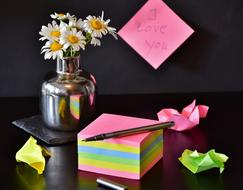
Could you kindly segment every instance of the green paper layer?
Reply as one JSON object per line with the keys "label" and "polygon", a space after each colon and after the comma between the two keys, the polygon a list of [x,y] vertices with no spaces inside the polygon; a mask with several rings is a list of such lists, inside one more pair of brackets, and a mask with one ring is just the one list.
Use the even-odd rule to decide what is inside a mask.
{"label": "green paper layer", "polygon": [[113,157],[100,154],[87,153],[83,152],[78,156],[83,157],[79,159],[81,160],[83,158],[90,159],[102,161],[106,162],[106,161],[110,163],[114,163],[125,164],[133,166],[139,166],[139,160],[128,159],[124,158],[116,157],[113,156]]}

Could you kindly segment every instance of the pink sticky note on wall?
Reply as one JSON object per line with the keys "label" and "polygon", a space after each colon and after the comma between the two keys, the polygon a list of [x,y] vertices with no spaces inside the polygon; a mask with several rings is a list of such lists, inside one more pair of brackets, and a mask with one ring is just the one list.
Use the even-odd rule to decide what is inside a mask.
{"label": "pink sticky note on wall", "polygon": [[179,17],[161,0],[149,0],[128,22],[118,33],[125,41],[147,61],[152,67],[156,69],[178,48],[194,31]]}

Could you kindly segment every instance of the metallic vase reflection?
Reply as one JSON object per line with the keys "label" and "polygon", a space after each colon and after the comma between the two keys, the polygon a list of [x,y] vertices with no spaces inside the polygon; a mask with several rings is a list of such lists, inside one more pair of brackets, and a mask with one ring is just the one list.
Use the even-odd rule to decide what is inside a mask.
{"label": "metallic vase reflection", "polygon": [[75,57],[67,58],[57,60],[57,76],[47,79],[42,85],[41,109],[42,113],[43,120],[48,127],[56,130],[67,131],[77,131],[87,124],[94,114],[95,108],[96,87],[96,83],[94,77],[89,73],[79,69],[79,56]]}

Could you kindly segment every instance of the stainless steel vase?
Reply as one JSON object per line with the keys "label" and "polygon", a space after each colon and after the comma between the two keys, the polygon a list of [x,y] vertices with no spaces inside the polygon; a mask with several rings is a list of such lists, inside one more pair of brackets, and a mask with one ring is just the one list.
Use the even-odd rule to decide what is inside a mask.
{"label": "stainless steel vase", "polygon": [[44,123],[45,122],[46,126],[52,129],[63,131],[77,131],[81,129],[89,122],[93,115],[95,110],[96,86],[95,78],[89,73],[79,69],[79,61],[80,59],[78,55],[77,57],[70,57],[61,59],[57,59],[57,76],[49,79],[45,81],[42,85],[41,110]]}

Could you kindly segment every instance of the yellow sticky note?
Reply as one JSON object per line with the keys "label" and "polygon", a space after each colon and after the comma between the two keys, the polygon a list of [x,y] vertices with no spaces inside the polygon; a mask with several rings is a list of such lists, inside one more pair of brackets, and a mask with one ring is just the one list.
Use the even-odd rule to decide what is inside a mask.
{"label": "yellow sticky note", "polygon": [[30,137],[26,143],[23,146],[16,154],[16,161],[18,162],[22,162],[26,163],[32,167],[37,170],[38,174],[42,174],[45,168],[45,158],[43,155],[43,151],[45,155],[51,156],[51,155],[48,151],[37,144],[37,140],[36,140],[32,137]]}

